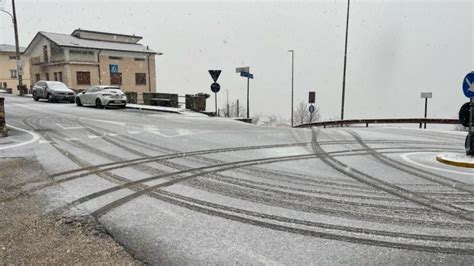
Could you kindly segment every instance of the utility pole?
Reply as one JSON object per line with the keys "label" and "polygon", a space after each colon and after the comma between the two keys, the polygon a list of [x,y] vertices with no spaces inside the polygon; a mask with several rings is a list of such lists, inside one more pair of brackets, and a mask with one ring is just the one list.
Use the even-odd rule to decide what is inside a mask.
{"label": "utility pole", "polygon": [[291,76],[291,127],[293,127],[294,123],[294,50],[288,50],[288,52],[291,52],[292,58],[292,62],[291,67],[292,65]]}
{"label": "utility pole", "polygon": [[342,94],[341,113],[341,120],[344,120],[344,115],[345,95],[345,90],[346,74],[347,54],[348,33],[349,20],[349,16],[350,0],[348,0],[347,7],[346,27],[345,38],[345,43],[344,58],[343,75]]}
{"label": "utility pole", "polygon": [[17,20],[16,15],[15,0],[12,0],[13,21],[14,26],[15,38],[16,51],[17,71],[18,83],[18,87],[20,91],[20,95],[23,96],[24,93],[23,88],[23,83],[22,79],[23,73],[23,66],[20,57],[19,41],[18,34]]}

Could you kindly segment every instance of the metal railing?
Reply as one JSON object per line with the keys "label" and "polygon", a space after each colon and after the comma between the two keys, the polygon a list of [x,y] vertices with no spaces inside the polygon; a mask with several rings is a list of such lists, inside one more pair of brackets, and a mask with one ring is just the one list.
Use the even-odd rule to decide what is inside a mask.
{"label": "metal railing", "polygon": [[298,125],[294,127],[324,127],[324,128],[328,127],[333,127],[346,125],[361,124],[365,124],[367,128],[371,124],[419,124],[421,129],[421,124],[450,124],[455,125],[460,124],[459,119],[449,119],[427,118],[401,118],[397,119],[361,119],[341,120],[329,121],[317,122],[305,124]]}

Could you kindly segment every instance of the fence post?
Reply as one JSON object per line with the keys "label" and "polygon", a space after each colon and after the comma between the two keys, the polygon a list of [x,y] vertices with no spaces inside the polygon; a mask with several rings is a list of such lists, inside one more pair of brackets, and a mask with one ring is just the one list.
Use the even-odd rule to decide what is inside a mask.
{"label": "fence post", "polygon": [[8,136],[8,134],[5,121],[5,115],[4,102],[4,98],[2,97],[0,97],[0,132],[2,137],[4,137]]}

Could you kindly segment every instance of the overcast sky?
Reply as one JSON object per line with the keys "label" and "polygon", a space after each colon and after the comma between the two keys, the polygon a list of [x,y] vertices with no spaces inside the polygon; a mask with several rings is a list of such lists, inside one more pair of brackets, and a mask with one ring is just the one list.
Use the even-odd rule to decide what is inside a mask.
{"label": "overcast sky", "polygon": [[[323,119],[338,118],[340,114],[346,9],[347,1],[333,1],[281,2],[225,1],[217,2],[183,1],[164,2],[160,1],[35,1],[17,0],[17,9],[20,44],[26,47],[38,31],[45,31],[70,34],[75,28],[139,35],[144,37],[141,43],[165,54],[157,58],[157,91],[183,94],[187,93],[210,92],[211,79],[207,69],[221,69],[219,105],[226,103],[226,89],[231,101],[239,98],[245,105],[246,93],[246,80],[235,73],[235,67],[248,66],[256,78],[250,82],[251,97],[250,106],[251,114],[275,114],[290,118],[291,55],[286,50],[295,49],[295,104],[307,100],[308,91],[314,90]],[[346,92],[346,118],[415,117],[423,115],[423,100],[419,98],[422,91],[434,92],[429,104],[429,117],[455,117],[460,107],[467,99],[463,96],[461,87],[463,76],[474,68],[474,1],[362,1],[352,0],[350,11]],[[0,43],[14,43],[13,27],[8,16],[0,12]],[[0,0],[6,10],[11,11],[11,0]],[[213,98],[208,101],[208,107],[214,105]]]}

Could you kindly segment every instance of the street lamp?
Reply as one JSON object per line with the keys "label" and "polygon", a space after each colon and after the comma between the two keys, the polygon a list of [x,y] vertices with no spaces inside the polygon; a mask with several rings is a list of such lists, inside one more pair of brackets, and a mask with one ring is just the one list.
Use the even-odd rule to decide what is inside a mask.
{"label": "street lamp", "polygon": [[345,38],[345,46],[344,57],[343,76],[342,93],[341,112],[341,120],[344,120],[344,114],[345,94],[345,86],[346,72],[347,52],[348,31],[349,21],[349,16],[350,0],[348,0],[347,7],[346,27]]}
{"label": "street lamp", "polygon": [[293,127],[294,123],[294,114],[293,116],[294,110],[294,106],[293,108],[294,100],[294,64],[294,50],[288,50],[289,53],[290,51],[292,58],[292,66],[291,83],[291,127]]}
{"label": "street lamp", "polygon": [[18,83],[18,87],[20,90],[20,95],[23,95],[23,83],[22,78],[23,74],[20,70],[21,63],[20,58],[20,53],[18,35],[17,21],[16,17],[15,0],[12,0],[12,11],[13,13],[8,12],[2,9],[0,9],[2,12],[6,13],[12,18],[12,22],[14,26],[15,41],[16,51],[17,71]]}

